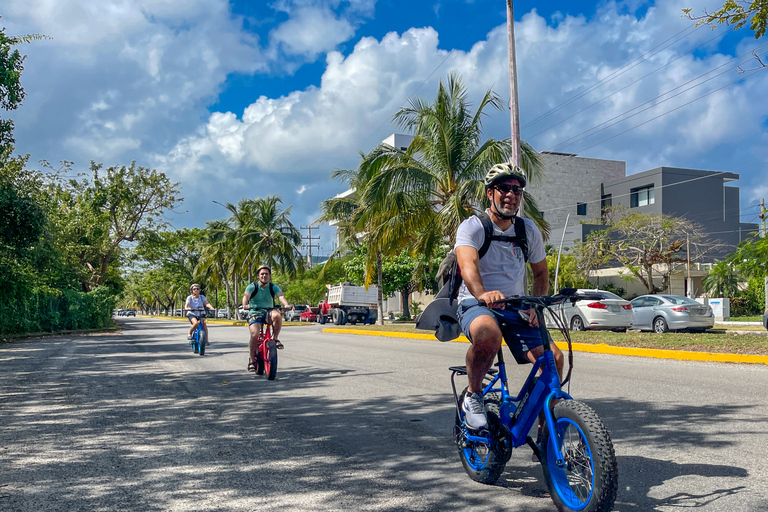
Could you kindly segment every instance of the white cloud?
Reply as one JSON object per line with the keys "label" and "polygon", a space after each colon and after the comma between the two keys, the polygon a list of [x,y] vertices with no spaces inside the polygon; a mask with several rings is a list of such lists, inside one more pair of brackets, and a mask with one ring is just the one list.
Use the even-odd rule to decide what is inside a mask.
{"label": "white cloud", "polygon": [[318,55],[334,50],[337,46],[351,38],[355,32],[353,25],[347,20],[336,16],[330,9],[308,8],[298,9],[290,19],[279,26],[271,33],[271,40],[289,55],[302,55],[312,60]]}
{"label": "white cloud", "polygon": [[[93,158],[113,164],[136,158],[140,164],[156,166],[183,183],[185,197],[200,206],[215,192],[217,200],[236,201],[244,195],[282,194],[301,222],[312,222],[319,201],[340,192],[341,184],[328,182],[329,170],[356,166],[359,150],[367,151],[393,131],[390,117],[414,95],[432,100],[438,80],[454,69],[461,73],[474,105],[490,86],[506,101],[508,94],[506,26],[498,25],[466,52],[440,49],[438,32],[432,28],[415,28],[378,39],[363,37],[346,53],[332,50],[349,39],[373,10],[374,1],[308,0],[278,1],[272,6],[287,15],[287,21],[274,28],[267,48],[243,28],[224,0],[107,2],[35,0],[14,0],[3,19],[11,34],[41,32],[55,37],[24,47],[29,56],[23,78],[28,95],[21,110],[14,113],[20,150],[54,161],[64,158],[84,163]],[[736,78],[734,72],[607,130],[567,146],[562,144],[660,94],[701,75],[733,57],[718,53],[715,41],[685,56],[713,35],[707,28],[700,29],[592,91],[593,84],[614,74],[690,24],[679,15],[689,1],[675,0],[651,8],[639,19],[630,4],[611,2],[601,4],[594,18],[557,15],[548,20],[530,11],[516,25],[522,135],[540,150],[561,149],[591,157],[625,160],[631,173],[662,165],[728,170],[768,159],[765,122],[768,106],[762,99],[768,87],[768,74],[759,73],[687,106],[681,105]],[[265,72],[288,55],[302,61],[326,51],[325,69],[316,86],[256,97],[241,112],[208,112],[206,108],[226,85],[229,75]],[[508,110],[487,112],[485,135],[504,139],[509,133]],[[742,170],[742,197],[757,198],[765,166]],[[744,32],[739,54],[756,45],[749,34]],[[581,93],[583,97],[533,122]],[[621,136],[619,132],[647,123]]]}

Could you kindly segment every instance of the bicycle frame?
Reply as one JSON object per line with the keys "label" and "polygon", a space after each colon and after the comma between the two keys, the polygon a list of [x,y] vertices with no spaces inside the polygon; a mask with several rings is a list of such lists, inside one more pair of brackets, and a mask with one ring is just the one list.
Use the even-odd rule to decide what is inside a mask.
{"label": "bicycle frame", "polygon": [[[561,383],[544,318],[544,306],[536,305],[535,307],[539,321],[539,328],[542,336],[544,353],[534,364],[525,382],[517,396],[511,396],[508,390],[508,381],[501,347],[497,356],[498,371],[493,370],[489,373],[492,377],[491,381],[482,391],[483,396],[489,393],[500,393],[501,397],[499,417],[503,425],[507,427],[511,435],[512,446],[516,448],[527,443],[538,453],[538,449],[528,434],[543,407],[552,446],[558,446],[555,423],[551,410],[551,400],[572,399],[572,397],[561,389]],[[466,367],[452,367],[453,372],[451,378],[457,410],[461,408],[454,380],[456,375],[466,374]],[[479,436],[468,432],[466,438],[469,441],[479,442],[490,446],[491,441],[489,432]],[[562,455],[558,450],[557,457],[557,465],[565,464]],[[540,369],[541,375],[536,376]]]}

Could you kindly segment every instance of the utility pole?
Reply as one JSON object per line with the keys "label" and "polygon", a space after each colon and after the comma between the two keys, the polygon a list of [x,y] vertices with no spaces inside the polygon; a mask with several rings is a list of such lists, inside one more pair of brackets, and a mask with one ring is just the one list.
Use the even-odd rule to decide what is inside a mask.
{"label": "utility pole", "polygon": [[[510,161],[513,165],[520,166],[521,162],[521,145],[520,140],[519,117],[516,64],[516,58],[513,9],[513,0],[506,0],[507,6],[508,49],[510,97],[509,101],[511,121],[511,150]],[[521,199],[520,210],[522,214],[522,201]]]}
{"label": "utility pole", "polygon": [[[521,168],[521,148],[519,122],[518,93],[517,84],[516,59],[514,28],[513,0],[506,0],[507,8],[508,50],[509,82],[510,89],[509,102],[511,121],[511,146],[510,163]],[[520,218],[524,218],[524,195],[521,195],[517,214]],[[527,294],[528,288],[527,271],[523,277],[523,286]]]}
{"label": "utility pole", "polygon": [[[768,211],[765,207],[765,199],[761,197],[760,204],[760,212],[758,216],[761,220],[761,227],[760,234],[761,238],[765,238],[766,234],[766,216],[768,215]],[[764,278],[764,305],[767,310],[768,308],[768,274]]]}
{"label": "utility pole", "polygon": [[313,267],[312,252],[312,248],[314,247],[319,249],[319,244],[313,244],[313,240],[319,240],[320,236],[312,237],[312,231],[313,227],[310,223],[310,225],[300,227],[300,229],[308,229],[308,234],[306,237],[302,236],[302,240],[307,240],[306,244],[304,244],[308,249],[308,267],[311,268]]}
{"label": "utility pole", "polygon": [[686,254],[687,276],[687,296],[690,298],[695,298],[693,287],[693,282],[691,278],[690,259],[690,251],[689,236],[690,235],[686,234]]}

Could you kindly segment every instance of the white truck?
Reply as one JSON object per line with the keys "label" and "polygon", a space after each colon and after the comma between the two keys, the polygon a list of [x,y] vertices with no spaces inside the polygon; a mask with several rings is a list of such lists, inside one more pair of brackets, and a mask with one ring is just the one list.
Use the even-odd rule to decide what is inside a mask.
{"label": "white truck", "polygon": [[353,325],[359,322],[365,324],[375,324],[377,316],[378,290],[376,286],[369,286],[366,291],[366,287],[345,283],[334,286],[328,286],[328,290],[326,300],[319,303],[320,310],[318,314],[318,322],[322,324],[329,322],[342,326],[348,322]]}

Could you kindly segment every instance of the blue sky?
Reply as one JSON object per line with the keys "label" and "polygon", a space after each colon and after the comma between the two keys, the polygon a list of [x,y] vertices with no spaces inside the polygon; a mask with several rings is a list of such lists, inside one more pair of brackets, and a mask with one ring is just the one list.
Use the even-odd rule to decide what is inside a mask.
{"label": "blue sky", "polygon": [[[11,116],[16,122],[17,152],[31,154],[31,162],[70,160],[83,172],[91,160],[110,165],[136,163],[162,170],[181,185],[184,205],[167,219],[176,227],[202,227],[206,221],[226,216],[216,203],[277,193],[292,210],[293,224],[304,227],[317,218],[319,202],[344,190],[342,183],[328,181],[331,170],[356,167],[359,151],[368,151],[394,131],[390,117],[413,96],[432,99],[439,81],[454,70],[460,73],[475,103],[491,86],[503,99],[508,97],[505,2],[498,0],[444,0],[428,2],[393,0],[277,0],[273,1],[179,0],[5,0],[0,10],[8,34],[41,33],[53,38],[21,47],[28,56],[22,80],[28,98]],[[742,220],[755,223],[759,199],[768,195],[768,101],[768,73],[751,57],[750,50],[768,51],[768,39],[755,40],[749,31],[697,29],[680,14],[685,6],[700,12],[717,8],[722,1],[695,0],[584,2],[580,1],[515,2],[521,133],[535,148],[626,161],[629,175],[663,165],[740,173]],[[509,137],[508,111],[492,112],[484,122],[486,136]],[[332,250],[331,228],[320,229],[323,254]]]}

